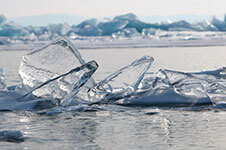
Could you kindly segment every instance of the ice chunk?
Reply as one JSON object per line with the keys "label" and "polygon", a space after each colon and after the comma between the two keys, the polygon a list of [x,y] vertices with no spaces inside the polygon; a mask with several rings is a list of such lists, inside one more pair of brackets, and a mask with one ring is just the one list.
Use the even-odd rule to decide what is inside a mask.
{"label": "ice chunk", "polygon": [[49,24],[47,27],[48,32],[52,33],[52,35],[57,33],[59,35],[67,35],[67,32],[68,34],[71,30],[71,26],[69,24],[65,23],[63,24]]}
{"label": "ice chunk", "polygon": [[154,60],[153,57],[148,56],[144,56],[141,58],[136,60],[129,65],[120,69],[95,85],[94,87],[90,88],[89,93],[90,100],[93,102],[97,102],[102,100],[107,101],[111,99],[115,99],[124,97],[130,94],[135,92],[139,89],[140,85],[140,84],[146,73],[149,69],[151,65]]}
{"label": "ice chunk", "polygon": [[117,16],[113,19],[116,21],[121,20],[138,20],[138,18],[135,14],[131,13],[127,13],[129,14],[119,15],[121,16]]}
{"label": "ice chunk", "polygon": [[24,141],[24,137],[22,132],[21,131],[13,130],[3,130],[5,131],[0,131],[0,139],[1,141],[14,142],[22,142]]}
{"label": "ice chunk", "polygon": [[218,31],[218,30],[211,22],[206,20],[206,21],[196,23],[195,25],[194,23],[194,27],[197,29],[195,30],[202,31]]}
{"label": "ice chunk", "polygon": [[119,100],[114,103],[116,104],[130,106],[146,106],[144,107],[151,106],[165,106],[170,107],[174,106],[178,107],[183,106],[187,106],[206,105],[210,105],[213,103],[212,102],[209,97],[199,97],[201,98],[196,97],[192,97],[187,95],[183,95],[178,93],[171,87],[167,88],[160,89],[162,88],[155,89],[141,93],[137,93],[136,95],[132,95],[128,97],[124,97],[124,98]]}
{"label": "ice chunk", "polygon": [[207,71],[195,73],[186,73],[177,71],[167,70],[160,70],[158,78],[162,82],[166,83],[174,89],[178,94],[190,97],[201,98],[210,98],[213,104],[214,103],[218,103],[220,98],[221,102],[222,100],[226,100],[226,82],[224,78],[224,68],[212,71]]}
{"label": "ice chunk", "polygon": [[140,32],[139,34],[135,28],[127,28],[125,29],[121,30],[123,31],[119,31],[117,32],[112,34],[113,39],[114,38],[125,37],[136,37],[140,36]]}
{"label": "ice chunk", "polygon": [[41,83],[45,82],[49,79],[53,78],[67,72],[73,68],[80,66],[86,62],[82,59],[80,54],[67,39],[60,39],[42,48],[30,53],[23,57],[20,65],[19,74],[22,80],[22,83],[26,86],[32,88],[40,84]]}
{"label": "ice chunk", "polygon": [[226,100],[226,68],[224,67],[219,69],[210,71],[205,71],[194,73],[193,72],[193,76],[199,80],[202,80],[203,85],[206,90],[207,93],[211,99],[214,103],[220,103]]}
{"label": "ice chunk", "polygon": [[155,36],[156,32],[160,29],[150,28],[144,28],[142,31],[142,35],[145,36],[150,37]]}
{"label": "ice chunk", "polygon": [[75,27],[81,28],[85,28],[88,26],[86,25],[91,26],[97,26],[98,24],[98,20],[94,18],[90,19],[89,19],[82,22]]}
{"label": "ice chunk", "polygon": [[84,36],[100,36],[102,34],[102,30],[98,27],[98,20],[96,19],[88,19],[90,20],[86,20],[81,23],[75,27],[73,25],[73,30],[76,34]]}
{"label": "ice chunk", "polygon": [[8,22],[5,22],[1,24],[0,32],[0,36],[7,37],[20,36],[24,36],[29,35],[29,32],[23,28],[24,27],[12,21]]}
{"label": "ice chunk", "polygon": [[210,21],[210,23],[214,26],[220,31],[226,31],[226,22],[219,20],[214,16],[213,16]]}
{"label": "ice chunk", "polygon": [[4,15],[0,15],[0,25],[3,23],[7,20],[5,16]]}
{"label": "ice chunk", "polygon": [[0,90],[3,89],[7,88],[6,87],[6,85],[4,81],[4,73],[2,68],[0,68]]}
{"label": "ice chunk", "polygon": [[106,35],[110,35],[115,32],[119,31],[123,29],[127,26],[128,22],[127,20],[117,20],[117,21],[101,22],[99,25],[100,29],[104,32],[101,34]]}
{"label": "ice chunk", "polygon": [[51,97],[59,99],[63,99],[66,95],[70,93],[72,94],[86,82],[96,70],[98,67],[97,63],[94,60],[86,64],[84,60],[82,59],[80,54],[67,39],[60,39],[43,48],[35,51],[23,57],[20,67],[19,73],[22,80],[23,86],[35,95],[39,97]]}
{"label": "ice chunk", "polygon": [[178,94],[187,96],[200,98],[204,97],[208,97],[208,96],[204,87],[205,82],[206,82],[205,80],[201,80],[189,73],[186,73],[177,71],[173,71],[165,69],[164,70],[160,70],[158,74],[158,77],[161,81],[162,82],[169,84],[170,87],[174,87],[173,88]]}
{"label": "ice chunk", "polygon": [[52,97],[61,100],[66,96],[67,98],[69,97],[71,98],[78,93],[79,89],[90,79],[93,74],[97,69],[98,68],[98,64],[94,61],[91,61],[79,67],[77,67],[73,69],[68,72],[51,79],[50,79],[34,88],[24,96],[28,95],[32,93],[37,96],[40,97]]}
{"label": "ice chunk", "polygon": [[153,74],[153,76],[149,77],[149,79],[145,78],[143,81],[148,82],[149,86],[148,86],[144,84],[142,88],[141,86],[142,91],[141,92],[139,91],[135,93],[137,94],[130,95],[121,99],[116,102],[116,104],[125,105],[129,105],[156,106],[191,106],[198,105],[213,104],[213,103],[208,94],[204,85],[208,83],[204,80],[200,79],[189,73],[174,71],[164,69],[157,72],[155,78]]}

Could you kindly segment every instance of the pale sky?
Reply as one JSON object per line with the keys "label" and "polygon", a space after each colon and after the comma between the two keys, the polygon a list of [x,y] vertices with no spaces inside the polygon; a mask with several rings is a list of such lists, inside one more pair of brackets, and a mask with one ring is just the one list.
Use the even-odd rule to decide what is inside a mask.
{"label": "pale sky", "polygon": [[222,15],[226,13],[226,0],[0,0],[0,14],[4,14],[8,18],[15,18],[25,16],[29,16],[45,14],[62,14],[77,15],[85,17],[102,17],[115,16],[120,14],[124,14],[130,12],[134,13],[139,16],[151,16],[158,15],[162,16],[190,14],[195,15]]}

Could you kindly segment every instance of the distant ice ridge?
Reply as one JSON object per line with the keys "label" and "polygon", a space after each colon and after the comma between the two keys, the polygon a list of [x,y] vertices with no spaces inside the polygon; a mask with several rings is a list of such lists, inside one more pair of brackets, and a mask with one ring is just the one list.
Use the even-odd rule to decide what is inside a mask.
{"label": "distant ice ridge", "polygon": [[[1,86],[4,88],[0,92],[0,110],[25,110],[44,109],[56,107],[56,111],[73,109],[79,110],[83,108],[86,109],[84,105],[113,104],[129,106],[183,106],[210,105],[220,103],[226,101],[226,69],[223,68],[211,71],[207,71],[192,73],[187,73],[164,69],[161,69],[157,72],[151,72],[151,68],[154,58],[150,56],[144,56],[136,60],[130,64],[109,75],[104,79],[97,83],[92,76],[98,68],[98,64],[94,60],[87,62],[83,59],[78,51],[68,39],[61,38],[44,47],[26,55],[22,59],[19,72],[21,79],[21,85],[10,87]],[[74,108],[71,107],[79,105]]]}
{"label": "distant ice ridge", "polygon": [[[153,38],[157,39],[166,38],[170,40],[176,40],[180,39],[191,40],[201,39],[205,40],[206,37],[210,38],[211,35],[213,39],[219,35],[224,37],[223,31],[224,33],[226,30],[226,20],[220,21],[216,17],[212,17],[211,19],[200,22],[195,22],[191,23],[184,20],[172,22],[148,23],[141,21],[135,14],[129,13],[128,14],[117,16],[112,19],[98,20],[94,18],[86,20],[77,25],[69,25],[68,23],[58,24],[52,24],[45,26],[30,26],[24,27],[14,22],[8,20],[2,15],[0,15],[0,38],[0,45],[5,45],[17,43],[42,42],[48,40],[52,40],[60,36],[65,36],[75,40],[95,40],[99,37],[103,37],[107,36],[113,39],[140,37],[145,38]],[[191,32],[190,35],[184,35],[184,31],[185,32]],[[212,32],[210,33],[202,34],[204,32]],[[157,34],[162,31],[161,35]],[[181,35],[180,32],[183,32]]]}

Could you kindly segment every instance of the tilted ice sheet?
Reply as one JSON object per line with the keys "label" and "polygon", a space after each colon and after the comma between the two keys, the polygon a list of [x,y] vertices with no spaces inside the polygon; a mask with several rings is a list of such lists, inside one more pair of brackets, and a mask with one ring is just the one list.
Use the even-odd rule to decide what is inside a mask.
{"label": "tilted ice sheet", "polygon": [[80,53],[73,46],[70,41],[69,41],[65,39],[60,39],[42,48],[30,53],[23,57],[21,63],[19,73],[22,79],[23,84],[30,87],[33,87],[39,83],[37,82],[45,82],[47,78],[52,78],[69,71],[70,70],[85,63],[85,62],[81,57]]}
{"label": "tilted ice sheet", "polygon": [[125,97],[117,102],[117,104],[128,105],[142,105],[146,106],[150,105],[165,106],[188,106],[208,104],[216,104],[221,103],[226,101],[226,93],[225,68],[215,70],[211,71],[200,72],[194,73],[188,73],[170,70],[162,69],[158,72],[150,75],[142,81],[142,88],[141,86],[142,91],[128,97]]}
{"label": "tilted ice sheet", "polygon": [[195,79],[188,76],[187,77],[185,73],[176,72],[172,72],[168,70],[161,70],[158,72],[150,75],[142,81],[142,85],[140,88],[140,90],[133,94],[123,98],[117,101],[116,103],[122,105],[133,105],[138,106],[136,105],[149,106],[187,106],[207,104],[211,104],[212,102],[209,97],[206,93],[205,89],[201,83]]}
{"label": "tilted ice sheet", "polygon": [[[95,61],[91,61],[79,67],[77,67],[68,72],[57,77],[49,80],[41,84],[25,94],[22,93],[24,93],[23,89],[20,89],[20,87],[15,87],[15,89],[7,90],[0,92],[0,111],[7,110],[29,110],[44,109],[54,107],[60,104],[60,105],[65,106],[69,105],[73,100],[73,104],[77,103],[83,103],[74,98],[81,88],[89,79],[96,70],[98,67],[97,63]],[[79,79],[77,79],[77,74],[81,74]],[[41,98],[37,98],[37,96],[39,97]],[[61,101],[56,101],[59,100]]]}
{"label": "tilted ice sheet", "polygon": [[215,103],[219,101],[220,100],[226,100],[226,80],[225,68],[214,70],[195,73],[187,73],[175,71],[168,70],[164,70],[165,74],[168,76],[168,80],[174,87],[177,91],[183,94],[192,95],[198,97],[200,96],[203,97],[206,95],[211,98],[211,100]]}
{"label": "tilted ice sheet", "polygon": [[216,70],[201,72],[197,73],[193,73],[192,75],[199,80],[204,80],[203,85],[206,90],[206,92],[214,103],[218,103],[225,102],[226,100],[226,68],[224,67]]}
{"label": "tilted ice sheet", "polygon": [[[132,63],[132,64],[125,67],[114,73],[89,90],[89,95],[91,99],[94,103],[112,103],[123,105],[127,105],[158,106],[187,106],[200,105],[211,104],[221,102],[226,100],[226,89],[225,72],[225,68],[209,71],[193,73],[188,73],[164,69],[162,69],[155,73],[151,72],[147,73],[149,67],[145,66],[145,57],[137,60]],[[136,78],[130,78],[131,76]]]}
{"label": "tilted ice sheet", "polygon": [[27,55],[23,57],[21,63],[19,73],[22,80],[23,87],[30,91],[35,95],[39,97],[51,97],[59,99],[63,99],[67,95],[73,91],[74,91],[76,85],[80,83],[84,84],[83,82],[88,80],[95,71],[98,66],[94,60],[86,64],[84,60],[81,57],[80,53],[73,46],[68,40],[61,38],[50,44]]}
{"label": "tilted ice sheet", "polygon": [[136,60],[127,66],[124,67],[109,76],[95,85],[94,87],[90,88],[89,93],[89,97],[92,102],[105,101],[107,101],[113,98],[113,99],[122,98],[127,95],[136,92],[139,88],[141,82],[151,65],[154,60],[153,57],[148,56],[144,56],[141,58]]}
{"label": "tilted ice sheet", "polygon": [[42,83],[31,90],[26,94],[23,96],[26,96],[32,93],[38,97],[49,97],[61,100],[66,97],[70,97],[71,98],[78,93],[81,87],[90,79],[93,74],[97,69],[98,68],[98,64],[95,61],[91,61],[81,66],[75,68],[69,71],[54,78],[52,78]]}

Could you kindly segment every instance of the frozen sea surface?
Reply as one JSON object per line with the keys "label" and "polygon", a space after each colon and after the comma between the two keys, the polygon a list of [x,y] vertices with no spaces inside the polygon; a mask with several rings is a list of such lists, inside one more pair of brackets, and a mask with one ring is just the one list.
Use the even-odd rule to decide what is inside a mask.
{"label": "frozen sea surface", "polygon": [[[47,114],[42,111],[23,111],[1,112],[1,119],[0,130],[18,130],[22,132],[25,139],[23,142],[16,142],[1,141],[0,145],[2,149],[225,149],[226,132],[224,132],[226,127],[225,110],[226,106],[223,104],[217,107],[209,106],[179,108],[157,107],[150,107],[146,108],[138,107],[127,107],[112,105],[102,105],[97,107],[85,108],[76,107],[71,111],[58,114],[57,112]],[[97,61],[100,66],[95,75],[100,81],[103,77],[101,75],[112,73],[136,59],[144,55],[149,55],[154,57],[155,61],[152,66],[152,71],[156,71],[161,68],[182,71],[198,71],[216,69],[226,66],[226,47],[202,47],[182,48],[179,47],[175,48],[160,48],[102,49],[88,50],[84,49],[80,51],[83,58],[88,61],[93,59]],[[0,67],[4,69],[7,85],[14,85],[19,83],[18,72],[21,56],[25,55],[29,51],[0,51]]]}

